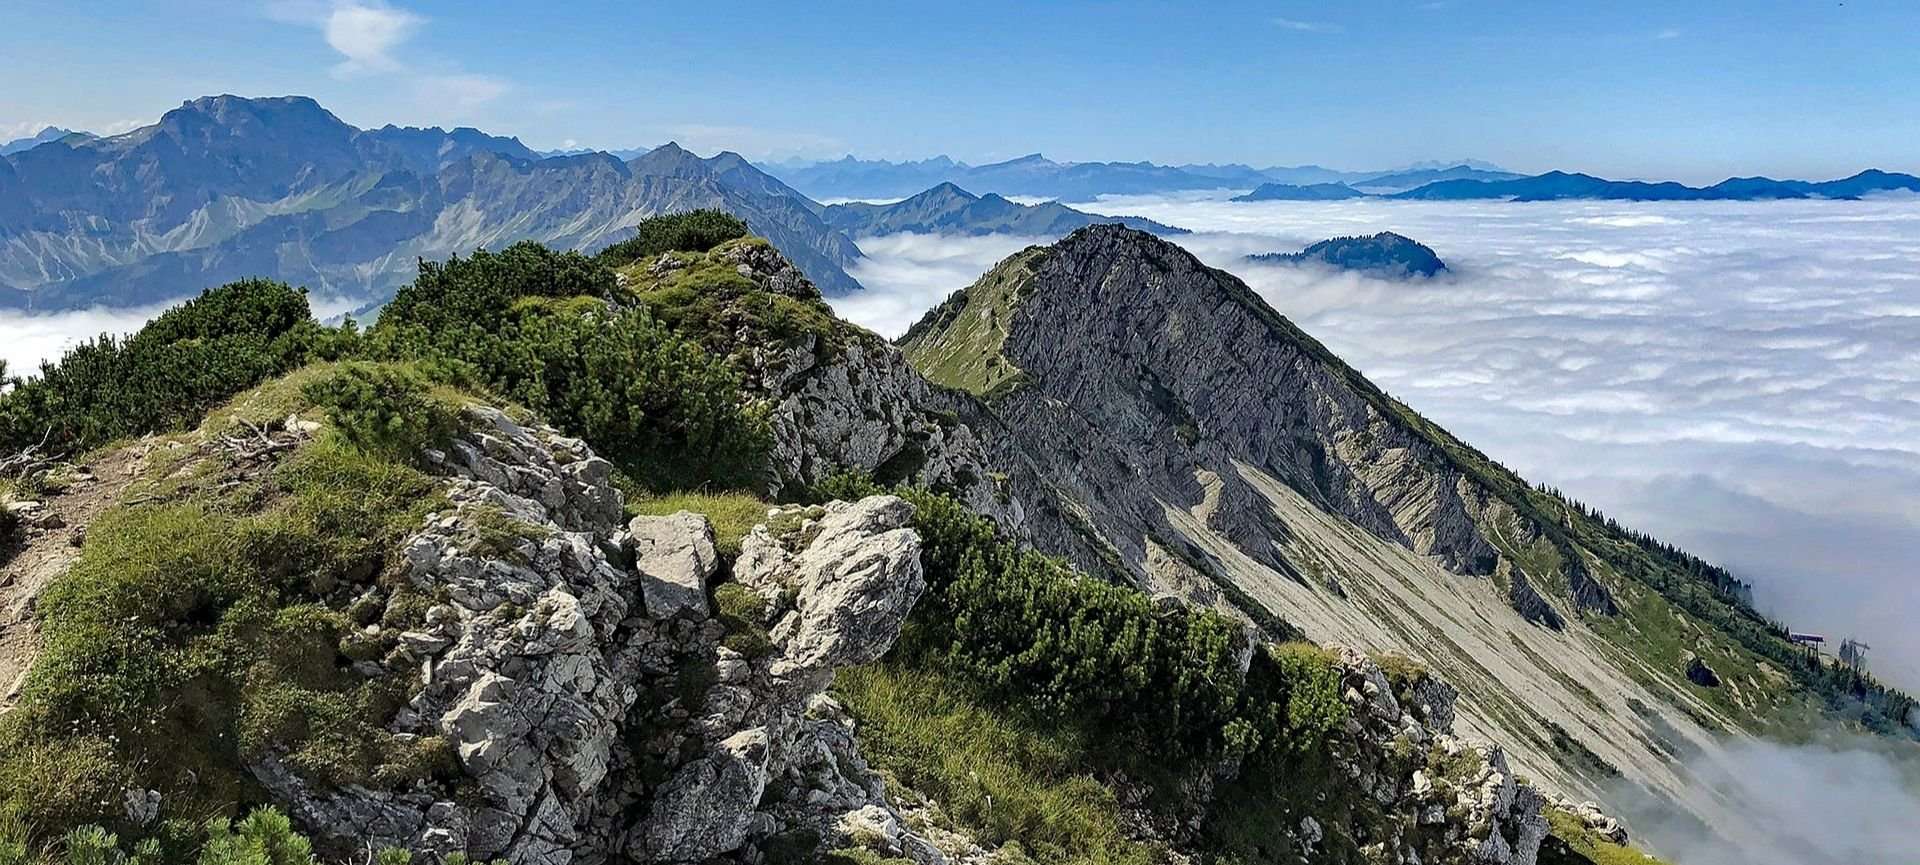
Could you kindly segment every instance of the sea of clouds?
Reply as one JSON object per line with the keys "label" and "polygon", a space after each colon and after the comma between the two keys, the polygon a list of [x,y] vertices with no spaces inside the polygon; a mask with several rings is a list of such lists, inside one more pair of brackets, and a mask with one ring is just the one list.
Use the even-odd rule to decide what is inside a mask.
{"label": "sea of clouds", "polygon": [[[1797,629],[1865,639],[1877,673],[1912,690],[1920,683],[1920,438],[1920,201],[1711,203],[1295,202],[1230,203],[1213,194],[1182,197],[1114,197],[1074,205],[1096,212],[1145,216],[1197,232],[1174,239],[1206,262],[1239,275],[1274,306],[1394,395],[1533,481],[1549,483],[1619,519],[1721,564],[1754,584],[1758,605]],[[1801,747],[1743,740],[1689,761],[1699,783],[1717,792],[1747,824],[1711,834],[1624,790],[1610,798],[1652,846],[1689,865],[1894,861],[1911,853],[1920,809],[1911,767],[1886,760],[1885,742],[1831,738]],[[870,259],[852,272],[870,291],[835,303],[842,314],[891,337],[904,331],[920,313],[1006,255],[1047,238],[908,236],[861,239]],[[1320,238],[1393,230],[1431,245],[1451,268],[1438,279],[1403,283],[1308,267],[1245,264],[1249,253],[1297,250]]]}

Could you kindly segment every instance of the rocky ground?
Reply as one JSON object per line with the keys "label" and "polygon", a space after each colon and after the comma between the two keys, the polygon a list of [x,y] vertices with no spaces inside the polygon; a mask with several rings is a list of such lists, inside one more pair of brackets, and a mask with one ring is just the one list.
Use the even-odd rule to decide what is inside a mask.
{"label": "rocky ground", "polygon": [[624,861],[697,862],[743,856],[776,838],[834,847],[853,842],[925,863],[945,861],[937,846],[907,830],[878,777],[859,759],[850,724],[826,692],[836,667],[873,661],[889,648],[923,586],[909,504],[884,496],[776,516],[746,539],[729,581],[716,588],[720,565],[706,517],[685,513],[624,521],[608,465],[579,442],[545,428],[522,426],[495,409],[472,408],[473,430],[431,459],[449,479],[449,505],[405,544],[406,587],[366,601],[390,606],[426,596],[436,600],[366,673],[410,677],[418,692],[387,726],[396,735],[446,743],[459,762],[462,780],[451,788],[427,783],[399,793],[313,784],[276,759],[261,760],[254,773],[301,823],[338,845],[382,843],[526,863]]}
{"label": "rocky ground", "polygon": [[[888,785],[861,758],[853,723],[828,692],[836,668],[872,662],[888,650],[924,587],[911,505],[892,496],[772,510],[729,566],[721,563],[707,519],[688,512],[626,521],[606,463],[578,441],[487,408],[470,408],[471,430],[430,459],[447,478],[449,503],[405,543],[404,587],[370,589],[366,604],[390,607],[434,599],[402,633],[383,635],[395,650],[363,663],[367,675],[399,676],[413,683],[415,696],[387,724],[394,735],[443,746],[459,764],[458,783],[422,782],[400,792],[318,785],[272,757],[255,764],[254,773],[296,819],[334,847],[384,843],[526,863],[663,862],[762,862],[776,852],[857,847],[922,864],[998,860],[936,814],[939,805]],[[1392,818],[1367,854],[1382,862],[1449,861],[1528,865],[1545,832],[1541,796],[1517,780],[1500,750],[1453,737],[1454,691],[1431,678],[1400,695],[1379,666],[1357,651],[1337,655],[1352,719],[1337,747],[1347,778]],[[1311,854],[1328,830],[1311,817],[1277,831]]]}

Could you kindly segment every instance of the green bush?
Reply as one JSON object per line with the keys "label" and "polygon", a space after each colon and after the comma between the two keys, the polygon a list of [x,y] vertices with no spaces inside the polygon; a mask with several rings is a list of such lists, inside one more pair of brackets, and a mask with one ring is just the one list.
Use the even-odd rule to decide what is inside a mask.
{"label": "green bush", "polygon": [[276,809],[262,807],[252,811],[236,825],[223,818],[217,818],[209,823],[207,840],[197,860],[198,865],[313,865],[315,860],[309,840],[293,830],[290,820]]}
{"label": "green bush", "polygon": [[406,459],[417,459],[425,447],[442,447],[458,428],[458,408],[432,393],[432,384],[416,370],[401,366],[356,362],[337,365],[331,375],[309,381],[302,390],[306,399],[326,409],[336,431],[356,447]]}
{"label": "green bush", "polygon": [[37,378],[16,381],[12,391],[0,397],[0,451],[15,451],[46,439],[50,451],[67,452],[94,447],[120,437],[181,428],[199,421],[206,411],[236,393],[317,357],[339,355],[357,338],[351,329],[327,330],[311,321],[305,292],[266,280],[245,280],[216,288],[164,313],[131,337],[105,335],[69,349],[58,362],[43,363]]}
{"label": "green bush", "polygon": [[[286,815],[271,806],[256,807],[238,822],[219,816],[199,825],[170,820],[155,827],[153,834],[127,846],[117,834],[97,825],[75,827],[51,845],[36,848],[29,839],[25,825],[17,816],[0,810],[0,865],[184,865],[319,865],[310,840],[296,829]],[[409,865],[416,857],[407,849],[388,847],[367,854],[368,861],[382,865]],[[506,865],[503,859],[488,863],[477,863],[459,851],[446,855],[441,865]]]}
{"label": "green bush", "polygon": [[[912,489],[903,492],[916,505],[915,528],[920,533],[930,589],[913,611],[901,653],[958,674],[991,696],[1082,726],[1118,754],[1141,746],[1195,760],[1225,753],[1253,756],[1311,749],[1345,717],[1329,659],[1260,646],[1246,675],[1236,665],[1238,626],[1214,611],[1182,605],[1162,609],[1137,590],[1089,578],[1059,561],[999,539],[991,523],[949,497]],[[849,496],[861,493],[859,482],[842,479],[828,485]]]}
{"label": "green bush", "polygon": [[484,253],[423,268],[421,278],[400,293],[370,337],[374,352],[386,357],[461,365],[483,386],[530,409],[569,434],[580,436],[646,486],[655,489],[758,485],[769,437],[764,411],[746,403],[740,376],[723,360],[663,326],[645,309],[613,307],[606,299],[613,288],[612,274],[575,253],[555,253],[534,244],[520,244],[498,255]]}
{"label": "green bush", "polygon": [[675,265],[658,273],[638,266],[624,270],[629,279],[622,285],[622,298],[644,305],[663,323],[714,352],[722,354],[778,346],[798,346],[812,339],[816,356],[827,357],[864,332],[839,321],[809,282],[796,284],[775,292],[739,271],[735,254],[736,248],[768,244],[760,238],[732,240],[705,254],[678,253]]}
{"label": "green bush", "polygon": [[639,261],[651,259],[669,251],[704,252],[726,241],[746,236],[749,228],[742,220],[724,211],[713,209],[702,209],[687,212],[651,217],[639,223],[634,236],[604,248],[595,257],[609,267],[619,267]]}
{"label": "green bush", "polygon": [[436,332],[439,344],[473,340],[489,334],[499,317],[519,299],[531,297],[561,298],[610,296],[616,285],[613,272],[578,252],[558,252],[528,240],[494,253],[481,249],[464,259],[454,256],[444,263],[421,260],[417,279],[400,289],[383,310],[376,331],[393,324],[404,324]]}

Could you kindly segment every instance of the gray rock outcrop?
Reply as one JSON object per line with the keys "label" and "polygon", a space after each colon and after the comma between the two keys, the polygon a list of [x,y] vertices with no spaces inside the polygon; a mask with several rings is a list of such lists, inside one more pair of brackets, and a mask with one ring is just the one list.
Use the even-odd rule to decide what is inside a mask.
{"label": "gray rock outcrop", "polygon": [[[1517,779],[1500,747],[1464,741],[1453,734],[1455,689],[1426,674],[1396,685],[1379,665],[1359,651],[1342,647],[1334,650],[1350,721],[1332,749],[1341,771],[1361,791],[1368,792],[1385,813],[1397,816],[1396,829],[1370,842],[1370,862],[1468,862],[1477,865],[1534,865],[1548,830],[1543,795]],[[1318,842],[1304,825],[1296,839],[1309,849]]]}
{"label": "gray rock outcrop", "polygon": [[458,778],[330,787],[269,753],[252,767],[257,780],[324,846],[397,845],[439,856],[457,851],[521,865],[614,862],[693,862],[738,855],[775,835],[804,828],[829,844],[855,831],[923,864],[945,861],[939,849],[905,829],[880,780],[859,757],[848,720],[824,693],[836,666],[873,660],[887,650],[924,587],[910,505],[895,497],[816,507],[817,519],[787,518],[791,531],[756,530],[737,570],[746,594],[767,593],[764,614],[716,613],[707,600],[719,565],[708,520],[690,512],[635,520],[625,527],[610,467],[581,443],[489,408],[471,407],[468,430],[427,460],[445,479],[447,504],[402,545],[401,584],[369,590],[363,605],[387,611],[354,640],[379,649],[354,669],[407,687],[412,697],[386,723],[394,742],[448,754]]}
{"label": "gray rock outcrop", "polygon": [[[699,740],[717,743],[667,781],[629,850],[636,858],[666,861],[699,861],[759,839],[805,830],[821,838],[848,838],[847,815],[862,811],[873,822],[899,829],[886,837],[896,853],[922,863],[944,862],[944,856],[928,841],[904,830],[878,779],[858,757],[849,720],[825,691],[836,667],[875,661],[894,643],[904,618],[925,588],[917,535],[908,526],[913,507],[895,496],[783,511],[745,538],[733,571],[736,582],[756,594],[759,610],[749,615],[753,625],[767,627],[768,644],[756,655],[722,654],[718,678],[692,724]],[[760,793],[775,787],[785,792],[763,802]]]}

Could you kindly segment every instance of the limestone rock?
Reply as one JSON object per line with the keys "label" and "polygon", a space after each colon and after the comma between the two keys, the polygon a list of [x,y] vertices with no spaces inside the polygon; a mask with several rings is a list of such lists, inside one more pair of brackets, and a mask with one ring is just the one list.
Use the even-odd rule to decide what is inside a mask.
{"label": "limestone rock", "polygon": [[[496,409],[468,408],[469,430],[428,460],[444,475],[449,509],[428,516],[422,529],[402,544],[406,596],[440,599],[407,629],[368,628],[361,638],[389,647],[384,657],[356,665],[362,672],[412,682],[413,698],[387,725],[395,741],[445,740],[474,790],[466,800],[425,788],[404,792],[313,784],[271,756],[253,766],[255,777],[323,844],[387,844],[440,853],[461,850],[480,858],[565,863],[582,842],[577,826],[599,805],[600,787],[613,761],[620,728],[636,695],[630,684],[647,632],[626,627],[638,583],[613,541],[623,507],[607,464],[579,442],[548,429],[522,425]],[[391,621],[405,605],[397,594],[387,600]],[[509,525],[504,538],[484,527]]]}
{"label": "limestone rock", "polygon": [[[1533,865],[1548,830],[1542,795],[1517,779],[1500,747],[1463,742],[1451,733],[1457,691],[1425,673],[1406,685],[1407,705],[1395,698],[1392,685],[1378,665],[1364,653],[1345,647],[1332,648],[1350,718],[1343,740],[1332,746],[1349,779],[1388,813],[1398,816],[1398,827],[1377,842],[1385,861],[1461,861],[1484,865]],[[1398,754],[1419,754],[1411,769]],[[1443,760],[1427,762],[1429,752],[1445,755]],[[1433,832],[1415,832],[1419,827],[1437,827]],[[1424,741],[1428,748],[1407,747]]]}
{"label": "limestone rock", "polygon": [[794,590],[797,603],[771,630],[785,651],[773,671],[778,677],[874,661],[890,647],[907,613],[926,588],[919,557],[920,539],[908,526],[913,507],[896,496],[873,496],[856,503],[832,502],[811,529],[811,541],[791,555],[765,532],[758,529],[743,542],[743,553],[736,567],[736,579],[768,596]]}
{"label": "limestone rock", "polygon": [[438,857],[456,851],[520,865],[755,858],[753,846],[776,831],[803,826],[834,845],[875,827],[885,848],[925,865],[945,862],[940,849],[905,827],[877,774],[860,758],[849,720],[823,692],[836,666],[871,661],[887,650],[924,587],[909,504],[892,496],[828,505],[802,535],[775,541],[764,526],[755,534],[775,547],[743,558],[743,572],[778,584],[784,601],[766,648],[748,653],[721,645],[730,625],[709,614],[705,592],[719,565],[708,520],[690,513],[639,519],[624,527],[609,467],[578,441],[490,409],[473,408],[468,429],[427,461],[442,475],[448,507],[429,515],[399,549],[400,580],[366,589],[379,620],[351,634],[358,672],[406,685],[412,697],[385,724],[393,747],[446,749],[464,776],[458,785],[429,780],[392,787],[328,785],[304,777],[277,754],[265,754],[250,768],[261,785],[328,852],[392,844]]}
{"label": "limestone rock", "polygon": [[[752,531],[733,567],[734,580],[760,594],[769,604],[771,652],[754,658],[725,649],[714,652],[714,685],[689,724],[711,745],[701,758],[678,769],[637,831],[641,850],[671,862],[713,856],[745,845],[776,827],[805,827],[826,842],[878,843],[885,852],[928,865],[947,861],[936,845],[906,828],[880,780],[859,755],[850,720],[825,691],[835,668],[877,660],[897,639],[902,622],[925,587],[910,504],[894,496],[877,496],[815,508],[781,511]],[[748,779],[781,793],[764,801],[744,799],[750,784],[724,781],[723,767],[760,766]],[[764,761],[739,758],[739,731],[751,731],[766,742]],[[726,795],[698,793],[717,784],[730,791]]]}
{"label": "limestone rock", "polygon": [[628,528],[640,577],[645,609],[651,618],[664,619],[683,614],[702,619],[709,614],[705,586],[718,567],[719,560],[710,523],[705,516],[683,511],[667,516],[639,516],[630,521]]}
{"label": "limestone rock", "polygon": [[643,861],[698,862],[739,848],[746,840],[747,830],[768,781],[770,742],[765,728],[741,731],[719,743],[708,756],[682,769],[656,797],[641,837],[644,846],[631,852]]}

